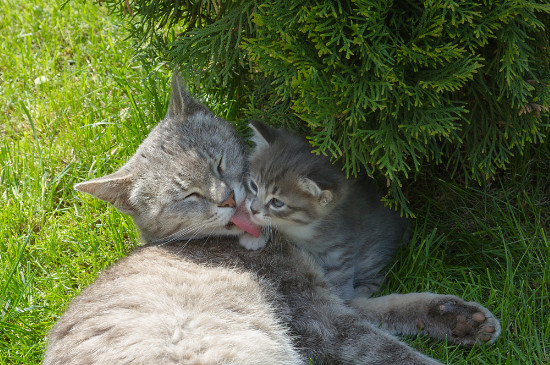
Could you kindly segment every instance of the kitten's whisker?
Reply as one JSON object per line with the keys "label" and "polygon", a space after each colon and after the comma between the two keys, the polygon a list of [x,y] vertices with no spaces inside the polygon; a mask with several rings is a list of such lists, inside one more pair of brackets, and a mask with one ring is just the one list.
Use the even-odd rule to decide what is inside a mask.
{"label": "kitten's whisker", "polygon": [[[270,223],[269,222],[267,226],[265,226],[267,233],[269,236],[269,243],[272,244],[273,244],[273,241],[277,241],[275,240],[274,239],[276,231],[277,233],[276,227],[275,227]],[[277,245],[277,242],[274,243]]]}

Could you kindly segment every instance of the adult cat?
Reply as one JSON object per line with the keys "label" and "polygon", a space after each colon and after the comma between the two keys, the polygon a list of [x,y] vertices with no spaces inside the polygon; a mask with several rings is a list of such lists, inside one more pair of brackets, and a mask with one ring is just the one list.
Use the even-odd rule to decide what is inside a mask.
{"label": "adult cat", "polygon": [[236,238],[214,238],[213,234],[238,234],[242,232],[230,222],[244,197],[240,183],[245,166],[241,142],[229,124],[211,113],[187,95],[178,77],[174,77],[168,115],[150,134],[127,164],[113,174],[76,185],[77,189],[109,202],[133,217],[146,244],[103,273],[70,304],[49,335],[44,364],[179,364],[183,363],[270,364],[288,364],[307,363],[309,358],[355,364],[438,364],[398,340],[389,333],[417,333],[420,322],[427,334],[456,343],[493,342],[500,332],[499,324],[489,311],[476,303],[463,301],[457,297],[427,293],[406,294],[377,298],[369,315],[362,315],[344,304],[327,285],[318,267],[309,255],[276,238],[273,244],[260,251],[247,251],[238,245]]}

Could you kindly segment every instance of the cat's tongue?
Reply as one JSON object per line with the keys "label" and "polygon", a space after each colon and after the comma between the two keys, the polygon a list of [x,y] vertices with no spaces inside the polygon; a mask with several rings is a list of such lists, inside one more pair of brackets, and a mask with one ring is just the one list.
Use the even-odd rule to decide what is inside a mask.
{"label": "cat's tongue", "polygon": [[259,237],[260,233],[260,226],[257,225],[250,220],[250,217],[245,207],[243,202],[237,209],[235,213],[231,218],[230,221],[245,231],[249,233],[255,237]]}

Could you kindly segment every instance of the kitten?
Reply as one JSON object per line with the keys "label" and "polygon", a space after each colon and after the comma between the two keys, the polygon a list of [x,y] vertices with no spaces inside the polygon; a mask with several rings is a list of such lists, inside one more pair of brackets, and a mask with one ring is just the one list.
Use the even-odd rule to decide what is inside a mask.
{"label": "kitten", "polygon": [[[309,145],[305,140],[285,130],[272,128],[259,122],[251,122],[256,147],[250,159],[250,170],[247,182],[249,194],[245,204],[253,222],[261,226],[276,228],[293,243],[305,249],[315,257],[324,270],[326,278],[344,300],[349,300],[358,297],[370,297],[380,286],[384,277],[383,268],[391,262],[401,244],[408,239],[408,223],[395,212],[383,206],[373,180],[348,180],[340,170],[330,163],[327,157],[313,154]],[[239,241],[248,248],[254,245],[245,237]],[[257,248],[263,247],[262,240],[258,240]]]}
{"label": "kitten", "polygon": [[245,198],[239,180],[246,166],[240,139],[226,121],[215,117],[186,94],[178,77],[174,77],[168,115],[151,133],[128,163],[114,174],[79,184],[77,188],[107,201],[132,216],[146,244],[104,272],[72,302],[49,334],[44,364],[177,364],[188,363],[211,364],[307,364],[310,360],[357,364],[401,363],[412,364],[439,364],[398,340],[391,333],[416,334],[421,323],[425,334],[454,343],[469,344],[495,341],[500,331],[499,323],[489,311],[478,304],[451,296],[422,293],[387,296],[368,303],[373,308],[369,316],[361,315],[342,301],[326,283],[319,267],[309,254],[275,237],[273,244],[260,251],[248,251],[239,246],[235,237],[213,237],[219,234],[237,235],[242,232],[232,221],[256,234],[253,225],[243,217],[241,201]]}

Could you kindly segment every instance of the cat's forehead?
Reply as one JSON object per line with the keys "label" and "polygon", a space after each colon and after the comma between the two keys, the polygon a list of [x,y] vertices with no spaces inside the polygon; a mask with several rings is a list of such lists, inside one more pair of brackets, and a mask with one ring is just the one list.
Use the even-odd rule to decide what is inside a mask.
{"label": "cat's forehead", "polygon": [[184,133],[185,139],[193,145],[203,147],[205,151],[213,156],[221,152],[239,154],[244,157],[244,149],[240,137],[232,125],[225,120],[215,116],[206,111],[200,111],[189,116],[186,122],[182,124],[184,128]]}
{"label": "cat's forehead", "polygon": [[245,152],[239,136],[233,128],[227,121],[217,118],[200,108],[195,114],[183,116],[169,116],[160,123],[149,135],[139,148],[134,157],[132,163],[134,170],[139,172],[145,184],[151,188],[158,184],[161,191],[163,187],[170,186],[174,183],[184,190],[191,187],[211,185],[212,179],[219,175],[220,167],[227,178],[234,180],[240,179],[245,165]]}
{"label": "cat's forehead", "polygon": [[159,147],[164,153],[208,157],[215,158],[224,154],[232,154],[235,158],[244,156],[244,150],[240,138],[232,126],[226,121],[201,109],[192,115],[168,118],[162,122],[150,136],[149,144],[151,148]]}

